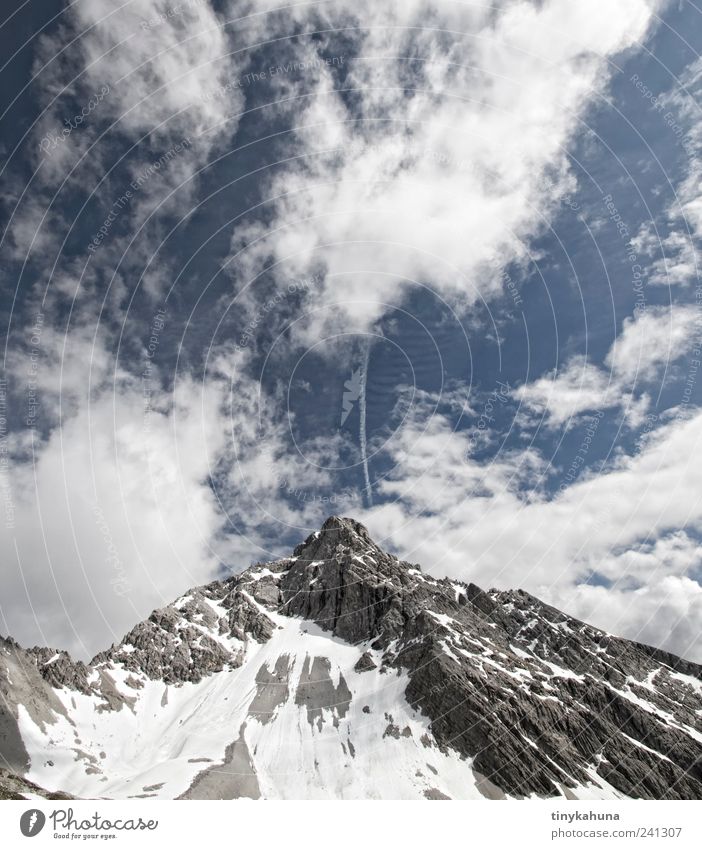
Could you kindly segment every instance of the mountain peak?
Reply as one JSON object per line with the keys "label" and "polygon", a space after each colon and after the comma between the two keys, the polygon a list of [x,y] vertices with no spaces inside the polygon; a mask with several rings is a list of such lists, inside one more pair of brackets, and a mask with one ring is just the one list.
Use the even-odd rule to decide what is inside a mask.
{"label": "mountain peak", "polygon": [[351,533],[356,533],[367,537],[369,536],[367,528],[361,523],[350,517],[345,517],[330,515],[324,522],[321,528],[322,532],[334,530]]}
{"label": "mountain peak", "polygon": [[412,574],[419,574],[420,570],[381,549],[372,539],[364,525],[350,518],[331,516],[324,523],[321,530],[312,534],[295,549],[291,568],[280,583],[286,614],[311,619],[322,627],[351,642],[358,642],[383,636],[386,642],[393,638],[404,619],[397,613],[402,607],[401,597],[418,581]]}
{"label": "mountain peak", "polygon": [[381,551],[372,539],[366,527],[352,518],[334,516],[330,516],[323,524],[320,530],[309,535],[304,542],[297,546],[294,551],[294,556],[300,560],[309,561],[319,560],[324,561],[334,558],[337,554],[349,551],[360,553],[372,549],[379,552]]}

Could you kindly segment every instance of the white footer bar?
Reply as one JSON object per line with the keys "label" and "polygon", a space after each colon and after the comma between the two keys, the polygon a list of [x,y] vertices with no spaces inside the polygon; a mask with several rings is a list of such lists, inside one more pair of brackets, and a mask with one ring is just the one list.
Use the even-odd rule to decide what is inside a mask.
{"label": "white footer bar", "polygon": [[106,845],[204,849],[210,846],[247,849],[301,849],[330,846],[334,849],[371,849],[385,845],[394,849],[457,849],[488,846],[510,846],[526,849],[578,847],[666,847],[684,849],[701,846],[699,829],[702,801],[676,802],[486,801],[453,802],[293,801],[140,801],[0,801],[0,846],[9,848],[48,845]]}

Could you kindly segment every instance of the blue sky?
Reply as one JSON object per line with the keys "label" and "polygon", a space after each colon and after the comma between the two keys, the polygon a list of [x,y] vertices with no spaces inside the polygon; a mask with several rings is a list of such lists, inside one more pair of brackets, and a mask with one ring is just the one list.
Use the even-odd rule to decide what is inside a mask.
{"label": "blue sky", "polygon": [[131,0],[117,6],[104,0],[38,4],[31,0],[6,11],[0,148],[3,172],[1,271],[3,329],[2,544],[7,554],[0,627],[24,643],[49,643],[87,657],[186,588],[284,553],[332,512],[357,517],[386,547],[434,572],[497,587],[521,587],[608,630],[702,660],[702,491],[697,453],[702,435],[699,377],[702,304],[695,254],[702,231],[701,14],[691,3],[648,0],[463,3],[434,0],[373,4]]}

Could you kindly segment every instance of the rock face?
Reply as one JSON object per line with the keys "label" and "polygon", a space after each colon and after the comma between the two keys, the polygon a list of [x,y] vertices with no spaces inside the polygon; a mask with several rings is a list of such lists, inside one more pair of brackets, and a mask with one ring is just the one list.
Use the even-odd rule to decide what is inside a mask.
{"label": "rock face", "polygon": [[74,662],[64,653],[41,648],[25,651],[11,641],[0,642],[0,755],[4,766],[44,787],[83,796],[152,796],[188,798],[291,797],[455,798],[550,796],[600,798],[702,799],[702,668],[665,652],[608,635],[547,605],[523,591],[502,592],[433,577],[381,550],[358,522],[333,516],[286,559],[251,567],[238,576],[197,588],[151,616],[88,665]]}
{"label": "rock face", "polygon": [[51,793],[36,785],[5,769],[0,768],[0,800],[22,800],[35,799],[39,797],[51,800],[69,800],[75,798],[67,794],[59,792]]}

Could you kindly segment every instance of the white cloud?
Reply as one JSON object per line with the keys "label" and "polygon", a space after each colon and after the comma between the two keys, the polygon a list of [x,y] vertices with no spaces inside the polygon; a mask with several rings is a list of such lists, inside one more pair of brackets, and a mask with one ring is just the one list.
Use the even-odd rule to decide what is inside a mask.
{"label": "white cloud", "polygon": [[[607,85],[607,56],[636,43],[646,32],[652,9],[642,0],[616,4],[551,0],[542,4],[514,3],[491,10],[434,2],[400,5],[363,3],[352,15],[361,25],[356,58],[349,62],[345,87],[353,88],[353,98],[334,93],[333,71],[324,68],[313,83],[307,75],[294,90],[297,131],[288,153],[302,157],[275,171],[266,192],[272,223],[244,225],[234,233],[233,250],[247,249],[236,259],[239,282],[247,282],[271,257],[282,265],[280,272],[286,279],[321,264],[328,273],[324,303],[337,303],[333,313],[320,311],[310,321],[310,336],[318,335],[324,323],[366,326],[401,296],[408,282],[426,282],[464,306],[502,291],[496,267],[527,258],[526,240],[548,225],[549,214],[563,194],[574,186],[565,151],[587,107]],[[410,63],[397,57],[414,56]]]}
{"label": "white cloud", "polygon": [[629,591],[581,584],[574,588],[551,596],[552,603],[565,609],[578,618],[597,624],[605,630],[657,647],[662,647],[674,653],[697,662],[702,661],[702,650],[700,646],[700,631],[702,627],[702,587],[698,580],[683,575],[660,577],[635,590]]}
{"label": "white cloud", "polygon": [[570,358],[562,368],[516,389],[516,395],[529,410],[545,415],[548,426],[555,428],[565,424],[572,425],[583,412],[605,409],[619,404],[622,400],[613,383],[613,378],[602,369],[587,361],[586,357],[580,355]]}
{"label": "white cloud", "polygon": [[698,540],[690,536],[684,531],[675,531],[664,536],[598,559],[592,564],[595,571],[613,583],[631,589],[663,577],[682,577],[689,573],[699,572],[702,562],[702,546]]}
{"label": "white cloud", "polygon": [[88,405],[84,400],[77,412],[63,421],[44,445],[36,445],[33,461],[15,465],[12,474],[15,527],[0,529],[2,545],[7,554],[0,617],[5,630],[26,644],[46,644],[69,648],[82,657],[91,655],[187,587],[200,584],[214,577],[219,562],[211,547],[222,523],[215,499],[206,484],[211,456],[221,449],[225,437],[218,411],[221,400],[211,386],[202,390],[185,380],[171,399],[155,393],[155,410],[145,419],[145,401],[138,384],[105,393]]}
{"label": "white cloud", "polygon": [[622,331],[617,337],[606,357],[605,363],[611,370],[620,387],[631,387],[638,381],[654,381],[662,374],[664,379],[670,365],[690,350],[697,339],[694,332],[702,330],[702,310],[693,306],[673,306],[671,307],[651,307],[624,320]]}
{"label": "white cloud", "polygon": [[639,426],[649,406],[650,398],[645,392],[637,397],[633,393],[643,385],[665,383],[673,364],[697,345],[702,329],[702,311],[695,306],[676,306],[667,307],[650,307],[624,320],[622,328],[604,359],[605,368],[594,365],[581,355],[571,357],[563,367],[518,388],[515,393],[528,410],[545,416],[547,425],[554,428],[565,425],[572,426],[584,412],[621,406],[630,426]]}
{"label": "white cloud", "polygon": [[699,98],[702,91],[702,60],[698,59],[685,69],[674,88],[660,97],[661,106],[666,110],[665,119],[671,133],[671,140],[680,147],[685,159],[685,175],[674,188],[675,198],[665,210],[667,234],[662,237],[655,235],[652,222],[644,222],[633,242],[640,253],[658,257],[649,266],[647,282],[652,285],[667,286],[687,286],[699,280],[699,268],[697,250],[702,230],[702,119],[700,115]]}
{"label": "white cloud", "polygon": [[11,261],[22,263],[30,256],[39,257],[57,246],[57,234],[64,225],[61,215],[54,209],[48,209],[41,199],[31,195],[21,200],[21,188],[18,192],[16,185],[8,186],[7,200],[11,199],[16,204],[9,218],[3,251]]}
{"label": "white cloud", "polygon": [[[151,612],[191,587],[213,580],[222,566],[230,572],[284,553],[280,546],[272,550],[269,544],[291,530],[300,538],[332,512],[348,512],[351,502],[347,492],[334,491],[331,473],[313,464],[327,458],[334,445],[323,445],[323,452],[307,445],[304,458],[290,451],[279,410],[280,398],[267,396],[258,382],[247,376],[248,353],[215,352],[204,378],[179,375],[172,394],[163,391],[155,362],[146,378],[114,368],[114,361],[101,336],[93,340],[89,328],[77,328],[64,340],[51,328],[46,328],[44,356],[35,375],[38,428],[32,442],[25,431],[13,434],[7,445],[16,459],[11,468],[12,525],[0,525],[0,544],[8,554],[0,606],[0,629],[26,645],[41,644],[67,648],[81,658],[89,657],[122,635]],[[25,375],[26,361],[17,357],[11,364],[16,379]]]}
{"label": "white cloud", "polygon": [[[107,82],[111,90],[102,103],[112,116],[119,119],[121,129],[133,135],[151,132],[175,141],[184,135],[203,133],[237,112],[244,100],[237,88],[225,88],[235,67],[229,57],[228,41],[220,19],[207,2],[172,4],[166,0],[136,0],[117,6],[107,0],[79,0],[72,7],[75,23],[81,34],[79,45],[83,56],[85,83],[95,87]],[[202,96],[216,88],[223,92],[222,96],[209,98]]]}
{"label": "white cloud", "polygon": [[635,250],[642,255],[654,256],[659,248],[663,256],[653,261],[647,271],[647,283],[651,285],[685,286],[697,278],[698,271],[696,250],[690,234],[681,230],[672,230],[662,238],[654,236],[651,225],[647,223],[641,227],[636,237],[632,241]]}
{"label": "white cloud", "polygon": [[[7,249],[12,260],[22,261],[29,255],[47,277],[49,269],[61,275],[61,244],[72,226],[73,238],[93,224],[82,253],[88,258],[88,242],[135,179],[140,187],[120,210],[118,222],[93,256],[85,284],[91,284],[91,272],[101,267],[113,270],[120,259],[124,270],[138,273],[167,229],[168,216],[181,217],[191,212],[198,174],[217,148],[234,136],[244,104],[243,92],[235,83],[248,61],[248,54],[232,52],[225,26],[207,1],[173,4],[165,0],[132,0],[117,6],[107,0],[77,0],[64,11],[61,28],[37,39],[33,81],[42,109],[21,150],[37,173],[26,188],[18,179],[10,181],[17,206],[13,209]],[[64,221],[59,213],[68,192],[78,192],[87,203],[91,197],[99,210],[94,220]],[[116,233],[128,220],[131,229],[123,238]],[[161,290],[152,277],[149,282],[154,295]],[[141,241],[149,240],[148,250],[135,235],[141,230]],[[139,178],[147,170],[148,180]]]}

